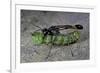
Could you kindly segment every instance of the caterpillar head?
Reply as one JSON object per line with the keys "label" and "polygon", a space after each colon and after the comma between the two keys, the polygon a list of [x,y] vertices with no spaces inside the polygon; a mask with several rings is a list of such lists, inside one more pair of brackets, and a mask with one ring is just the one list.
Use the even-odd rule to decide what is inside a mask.
{"label": "caterpillar head", "polygon": [[83,26],[78,24],[74,26],[76,27],[76,29],[82,30],[83,28]]}

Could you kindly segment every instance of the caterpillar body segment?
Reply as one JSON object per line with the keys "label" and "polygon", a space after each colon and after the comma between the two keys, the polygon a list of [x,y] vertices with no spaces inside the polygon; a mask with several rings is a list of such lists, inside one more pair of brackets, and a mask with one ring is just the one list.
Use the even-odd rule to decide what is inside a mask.
{"label": "caterpillar body segment", "polygon": [[32,40],[34,44],[38,45],[43,44],[47,44],[60,45],[67,45],[71,44],[75,42],[77,42],[77,41],[80,37],[80,32],[78,31],[73,31],[73,32],[66,34],[52,35],[48,35],[44,37],[44,34],[41,32],[36,32],[33,34],[32,35]]}

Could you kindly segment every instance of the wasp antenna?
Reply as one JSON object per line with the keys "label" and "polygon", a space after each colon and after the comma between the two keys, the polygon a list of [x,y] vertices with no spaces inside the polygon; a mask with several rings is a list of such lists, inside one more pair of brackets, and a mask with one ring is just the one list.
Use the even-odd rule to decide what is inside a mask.
{"label": "wasp antenna", "polygon": [[34,25],[31,26],[34,27],[34,26],[40,28],[38,29],[42,29],[42,28],[34,24]]}
{"label": "wasp antenna", "polygon": [[41,30],[42,28],[36,25],[33,26],[40,28]]}
{"label": "wasp antenna", "polygon": [[38,29],[33,32],[30,32],[31,35],[33,35],[33,33],[39,31],[43,29]]}

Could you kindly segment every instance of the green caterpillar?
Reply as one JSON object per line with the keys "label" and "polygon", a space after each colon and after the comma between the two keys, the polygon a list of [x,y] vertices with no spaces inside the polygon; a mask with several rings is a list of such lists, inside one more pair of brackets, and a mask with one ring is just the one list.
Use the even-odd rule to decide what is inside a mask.
{"label": "green caterpillar", "polygon": [[70,33],[66,34],[52,35],[54,36],[51,35],[47,35],[44,39],[44,34],[41,32],[34,32],[32,36],[32,40],[34,44],[38,45],[43,44],[47,44],[60,45],[68,45],[78,41],[80,37],[80,32],[77,30],[74,31]]}

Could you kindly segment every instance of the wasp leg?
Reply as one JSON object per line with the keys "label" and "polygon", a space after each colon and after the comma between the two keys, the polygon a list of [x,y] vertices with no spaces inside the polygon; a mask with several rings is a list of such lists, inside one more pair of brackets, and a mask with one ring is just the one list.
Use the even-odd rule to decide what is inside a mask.
{"label": "wasp leg", "polygon": [[72,57],[74,57],[74,52],[73,54],[72,48],[70,49]]}
{"label": "wasp leg", "polygon": [[[47,57],[45,58],[46,62],[51,55],[51,52],[52,48],[53,44],[52,46],[53,41],[51,41],[50,47],[49,50]],[[51,36],[51,40],[52,40],[53,36],[52,38]]]}
{"label": "wasp leg", "polygon": [[45,58],[46,62],[48,59],[51,55],[52,44],[51,46],[48,53],[47,57]]}
{"label": "wasp leg", "polygon": [[[70,48],[70,52],[72,57],[74,57],[74,54],[72,48]],[[69,43],[68,45],[70,45]]]}

